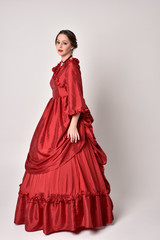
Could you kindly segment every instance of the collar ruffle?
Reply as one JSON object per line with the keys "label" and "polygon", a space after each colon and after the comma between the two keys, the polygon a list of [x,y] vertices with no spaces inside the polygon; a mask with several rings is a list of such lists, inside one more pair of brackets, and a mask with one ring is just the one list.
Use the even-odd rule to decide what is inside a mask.
{"label": "collar ruffle", "polygon": [[[60,66],[60,65],[62,62],[61,60],[56,66],[52,68],[52,70],[56,75],[58,73]],[[71,58],[67,60],[61,67],[63,67],[66,63],[70,61],[74,61],[78,63],[78,65],[80,61],[76,58]]]}

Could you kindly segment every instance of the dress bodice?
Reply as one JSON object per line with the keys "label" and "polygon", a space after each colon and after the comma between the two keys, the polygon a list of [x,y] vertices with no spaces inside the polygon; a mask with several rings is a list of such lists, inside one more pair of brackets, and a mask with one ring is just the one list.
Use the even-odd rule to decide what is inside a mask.
{"label": "dress bodice", "polygon": [[69,63],[77,64],[79,69],[79,60],[76,58],[68,58],[61,67],[62,60],[56,66],[52,68],[53,73],[54,72],[50,81],[50,85],[52,89],[52,92],[53,98],[61,97],[66,96],[68,95],[67,82],[67,78],[71,77],[67,74],[69,73],[71,64]]}
{"label": "dress bodice", "polygon": [[[57,75],[56,77],[53,73],[52,79],[51,77],[50,85],[52,89],[52,93],[53,99],[60,97],[66,96],[68,95],[67,90],[65,84],[63,86],[59,84],[57,84]],[[60,80],[62,80],[61,78]]]}

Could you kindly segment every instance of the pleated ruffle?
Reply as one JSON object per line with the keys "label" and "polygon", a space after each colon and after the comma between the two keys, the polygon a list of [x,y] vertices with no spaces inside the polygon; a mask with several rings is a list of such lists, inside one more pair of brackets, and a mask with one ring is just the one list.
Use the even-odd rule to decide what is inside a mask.
{"label": "pleated ruffle", "polygon": [[49,199],[45,199],[43,195],[37,195],[31,198],[29,198],[27,194],[23,194],[22,192],[19,192],[18,205],[17,210],[16,217],[14,221],[17,224],[25,224],[25,230],[30,232],[31,231],[43,230],[44,234],[49,234],[55,232],[64,230],[67,231],[74,231],[80,227],[88,228],[92,228],[101,226],[105,226],[107,224],[112,223],[113,219],[112,209],[113,205],[108,193],[99,192],[95,193],[87,192],[82,192],[74,196],[63,195],[63,196],[58,195],[56,196],[54,195],[47,198]]}

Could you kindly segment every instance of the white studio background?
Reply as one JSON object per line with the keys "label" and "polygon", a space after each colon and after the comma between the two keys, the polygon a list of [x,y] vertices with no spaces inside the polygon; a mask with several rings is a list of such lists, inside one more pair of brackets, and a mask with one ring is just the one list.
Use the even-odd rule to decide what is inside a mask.
{"label": "white studio background", "polygon": [[121,0],[87,0],[75,1],[71,0],[65,1],[43,0],[0,0],[0,81],[1,129],[0,133],[1,159],[0,163],[1,175],[0,183],[1,188],[0,209],[1,214],[0,223],[0,233],[1,239],[46,239],[42,231],[28,233],[24,229],[24,225],[15,225],[13,221],[19,187],[25,170],[24,165],[33,133],[40,118],[52,94],[49,83],[52,75],[52,68],[61,60],[56,50],[54,40],[59,31],[67,28],[76,34],[78,42],[78,48],[74,52],[73,56],[78,58],[80,62],[85,100],[94,118],[93,129],[98,142],[108,157],[108,161],[105,167],[105,174],[111,186],[111,195],[114,205],[114,213],[115,219],[114,223],[96,232],[84,231],[77,235],[70,232],[55,233],[48,235],[47,239],[82,239],[86,238],[91,239],[125,240],[160,239],[159,229],[160,225],[160,190],[159,186],[160,150],[160,66],[160,1],[152,0]]}

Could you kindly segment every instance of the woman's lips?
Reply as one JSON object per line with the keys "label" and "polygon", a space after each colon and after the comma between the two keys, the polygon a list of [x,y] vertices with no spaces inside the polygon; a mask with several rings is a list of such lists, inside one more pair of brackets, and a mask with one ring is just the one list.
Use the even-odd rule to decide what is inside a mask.
{"label": "woman's lips", "polygon": [[59,52],[63,52],[63,50],[58,50]]}

